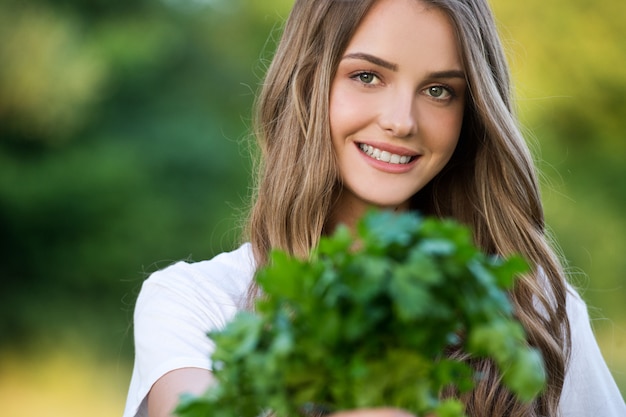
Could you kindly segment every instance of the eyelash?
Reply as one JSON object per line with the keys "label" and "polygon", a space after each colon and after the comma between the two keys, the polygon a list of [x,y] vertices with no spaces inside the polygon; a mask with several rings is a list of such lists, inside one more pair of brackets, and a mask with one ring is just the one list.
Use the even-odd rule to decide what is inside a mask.
{"label": "eyelash", "polygon": [[[443,84],[439,84],[437,85],[432,85],[422,90],[422,92],[426,92],[426,95],[432,99],[441,102],[446,102],[451,100],[457,96],[453,88],[447,85]],[[353,74],[349,77],[362,85],[367,88],[372,88],[378,85],[377,83],[374,83],[375,79],[382,83],[381,77],[376,73],[372,71],[360,71]],[[444,90],[448,95],[447,97],[443,98],[436,97],[428,93],[431,89],[440,88]],[[372,82],[368,83],[363,81],[361,78],[363,76],[372,76],[373,78]]]}
{"label": "eyelash", "polygon": [[374,72],[370,71],[360,71],[356,73],[355,73],[350,76],[350,78],[358,82],[364,86],[369,88],[374,86],[378,84],[364,82],[360,77],[361,77],[365,75],[371,76],[378,80],[378,81],[382,81],[380,76]]}
{"label": "eyelash", "polygon": [[[441,85],[433,85],[428,87],[423,90],[422,91],[426,92],[428,96],[434,100],[442,102],[446,102],[451,100],[455,98],[456,94],[453,88],[444,84],[439,84]],[[429,94],[428,94],[431,89],[436,89],[434,88],[439,88],[443,90],[444,90],[444,94],[447,93],[448,95],[447,97],[443,98],[433,96]]]}

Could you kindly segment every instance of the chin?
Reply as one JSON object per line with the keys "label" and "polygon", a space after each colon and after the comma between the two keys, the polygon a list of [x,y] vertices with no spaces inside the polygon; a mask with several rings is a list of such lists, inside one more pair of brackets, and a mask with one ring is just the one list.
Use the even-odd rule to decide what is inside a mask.
{"label": "chin", "polygon": [[369,204],[372,206],[382,210],[399,210],[399,209],[403,210],[409,208],[409,202],[411,197],[410,196],[405,199],[375,199],[369,200]]}

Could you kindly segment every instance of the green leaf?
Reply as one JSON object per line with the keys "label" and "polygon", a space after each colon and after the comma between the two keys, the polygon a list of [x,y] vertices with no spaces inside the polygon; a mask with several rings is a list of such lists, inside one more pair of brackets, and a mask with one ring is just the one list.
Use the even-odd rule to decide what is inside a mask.
{"label": "green leaf", "polygon": [[450,220],[423,219],[414,213],[369,212],[357,227],[356,243],[347,227],[340,227],[333,235],[322,238],[309,259],[297,259],[279,251],[272,251],[269,264],[256,273],[264,297],[257,301],[255,311],[238,314],[224,329],[210,334],[217,346],[212,357],[218,386],[196,400],[185,398],[180,403],[181,417],[256,417],[264,410],[271,410],[278,417],[293,417],[304,408],[339,410],[360,407],[392,406],[406,409],[419,416],[434,412],[440,417],[461,417],[464,408],[458,400],[440,400],[441,389],[452,386],[462,392],[472,388],[475,374],[466,362],[441,356],[443,351],[462,348],[471,356],[491,358],[502,372],[504,383],[522,400],[531,401],[545,386],[545,373],[541,359],[527,344],[522,326],[516,321],[505,289],[511,287],[517,274],[526,272],[527,265],[520,258],[500,259],[487,256],[475,247],[468,229]]}
{"label": "green leaf", "polygon": [[538,351],[533,349],[526,349],[517,351],[510,366],[503,371],[503,376],[505,384],[524,401],[530,401],[538,395],[543,389],[546,383],[546,375],[542,358]]}
{"label": "green leaf", "polygon": [[499,259],[497,267],[493,271],[497,282],[500,287],[508,289],[512,288],[516,277],[530,270],[528,263],[520,256],[513,256],[505,260]]}
{"label": "green leaf", "polygon": [[369,248],[388,248],[394,245],[407,246],[413,241],[413,231],[419,228],[421,222],[421,218],[414,214],[404,213],[398,214],[388,211],[380,212],[370,211],[364,218],[358,227],[359,235],[366,240]]}
{"label": "green leaf", "polygon": [[437,417],[464,417],[464,407],[460,402],[456,400],[452,400],[448,399],[441,402],[436,408],[436,413]]}
{"label": "green leaf", "polygon": [[432,296],[424,282],[422,282],[413,270],[404,268],[396,271],[392,278],[389,288],[389,293],[394,302],[394,306],[399,318],[404,321],[414,320],[425,317],[430,310],[433,301]]}
{"label": "green leaf", "polygon": [[275,267],[263,269],[258,273],[256,278],[258,282],[263,288],[266,294],[271,294],[276,297],[295,298],[302,289],[302,282],[299,278],[307,273],[306,264],[295,258],[291,258],[285,253],[278,251],[273,251],[270,255],[270,264]]}

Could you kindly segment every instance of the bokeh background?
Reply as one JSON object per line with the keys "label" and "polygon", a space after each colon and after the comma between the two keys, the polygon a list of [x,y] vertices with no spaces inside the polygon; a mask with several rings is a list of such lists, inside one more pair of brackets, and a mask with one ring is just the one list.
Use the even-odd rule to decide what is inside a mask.
{"label": "bokeh background", "polygon": [[[250,163],[249,142],[250,108],[291,2],[287,0],[0,0],[0,359],[0,402],[3,416],[114,416],[122,413],[132,362],[132,308],[142,281],[149,273],[178,259],[203,260],[236,244],[249,190]],[[529,0],[522,2],[491,0],[510,57],[519,101],[519,112],[542,173],[543,192],[550,226],[568,261],[573,280],[589,303],[598,340],[622,392],[626,395],[626,163],[626,2],[619,0]]]}

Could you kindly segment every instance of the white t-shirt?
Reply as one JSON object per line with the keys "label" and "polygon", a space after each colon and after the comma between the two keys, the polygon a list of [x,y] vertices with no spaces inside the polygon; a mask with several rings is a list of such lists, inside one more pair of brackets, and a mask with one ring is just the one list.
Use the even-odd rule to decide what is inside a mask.
{"label": "white t-shirt", "polygon": [[[144,282],[136,304],[134,319],[135,361],[124,417],[147,417],[147,395],[153,384],[162,376],[172,370],[189,367],[211,369],[210,355],[215,347],[205,334],[211,330],[222,328],[242,306],[255,269],[255,265],[250,244],[245,244],[233,252],[223,253],[208,261],[193,263],[180,262],[154,273]],[[575,290],[571,289],[566,304],[572,332],[572,353],[570,365],[567,371],[561,403],[562,417],[626,417],[626,406],[596,343],[589,321],[586,306]]]}

